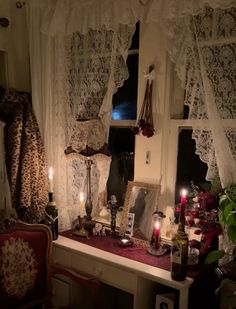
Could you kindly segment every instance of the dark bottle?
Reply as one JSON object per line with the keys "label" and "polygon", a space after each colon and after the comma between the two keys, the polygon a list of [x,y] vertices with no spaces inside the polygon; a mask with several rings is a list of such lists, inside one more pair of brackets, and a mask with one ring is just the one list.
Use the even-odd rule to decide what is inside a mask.
{"label": "dark bottle", "polygon": [[177,233],[173,236],[172,240],[171,261],[171,277],[172,279],[177,281],[181,281],[185,280],[187,271],[188,255],[188,236],[185,232],[185,205],[181,204],[180,220],[179,223]]}
{"label": "dark bottle", "polygon": [[55,202],[53,195],[53,192],[49,192],[49,201],[46,207],[45,208],[45,224],[49,226],[52,232],[52,239],[55,240],[58,238],[58,209]]}

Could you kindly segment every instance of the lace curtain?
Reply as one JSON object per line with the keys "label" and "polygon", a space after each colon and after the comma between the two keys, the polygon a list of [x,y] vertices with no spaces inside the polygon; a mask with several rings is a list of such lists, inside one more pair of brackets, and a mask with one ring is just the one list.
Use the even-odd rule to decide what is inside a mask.
{"label": "lace curtain", "polygon": [[94,163],[91,169],[91,180],[93,207],[92,216],[97,216],[101,207],[100,193],[105,190],[109,172],[111,158],[102,154],[97,154],[107,141],[111,115],[112,95],[128,76],[126,62],[127,52],[130,45],[134,27],[120,26],[117,31],[91,30],[84,35],[77,32],[67,36],[59,35],[55,37],[55,58],[57,62],[54,73],[54,100],[53,139],[54,148],[53,157],[53,163],[57,172],[55,179],[59,180],[57,186],[58,190],[56,196],[60,197],[61,205],[68,205],[61,208],[62,218],[69,214],[69,225],[78,214],[78,206],[80,202],[80,192],[86,193],[86,175],[85,158],[80,154],[86,152],[86,147],[92,148],[94,155],[91,157]]}
{"label": "lace curtain", "polygon": [[[34,66],[34,76],[41,76],[41,85],[44,95],[42,99],[42,108],[45,112],[44,131],[44,138],[48,156],[48,163],[54,167],[54,189],[56,201],[59,208],[60,220],[60,229],[69,229],[78,215],[85,215],[82,211],[80,198],[82,193],[86,196],[86,185],[87,177],[84,154],[89,150],[92,155],[93,164],[91,170],[91,180],[93,209],[92,216],[96,216],[101,206],[101,198],[105,189],[109,173],[111,158],[107,156],[106,147],[111,116],[112,102],[112,95],[128,76],[126,61],[131,40],[135,27],[135,23],[131,25],[117,25],[112,29],[108,29],[104,26],[93,29],[84,28],[81,32],[78,26],[73,32],[61,33],[42,33],[45,17],[48,13],[49,4],[46,0],[41,3],[35,0],[30,3],[29,17],[34,15],[34,19],[29,19],[32,26],[32,42],[34,32],[39,38],[40,52],[32,43],[31,50],[31,59],[36,55],[40,56],[35,62],[42,58],[41,66],[47,70],[40,70],[38,66]],[[73,1],[56,1],[55,3],[67,6],[68,2],[73,5]],[[38,16],[38,24],[34,20]],[[47,56],[42,59],[43,54]],[[36,26],[40,23],[40,27]]]}
{"label": "lace curtain", "polygon": [[235,99],[236,87],[236,70],[235,66],[236,62],[236,3],[231,1],[215,1],[190,1],[181,7],[180,3],[175,3],[171,0],[168,6],[162,1],[159,2],[153,1],[147,20],[160,22],[168,39],[169,52],[181,81],[183,86],[186,90],[185,102],[189,107],[189,118],[202,120],[201,125],[193,127],[193,137],[196,142],[196,152],[200,157],[203,162],[207,163],[208,167],[206,179],[211,181],[219,177],[223,187],[232,182],[236,182],[236,129],[234,124],[236,116],[236,103]]}
{"label": "lace curtain", "polygon": [[[203,120],[205,127],[194,127],[194,137],[197,144],[197,150],[202,160],[208,163],[207,179],[212,179],[219,174],[223,186],[235,180],[235,129],[231,124],[235,119],[235,10],[236,4],[234,0],[188,0],[148,0],[79,0],[29,0],[27,4],[30,35],[30,49],[33,104],[38,113],[48,155],[48,162],[55,168],[54,189],[61,219],[60,228],[70,228],[72,221],[77,217],[80,191],[84,192],[85,166],[79,153],[85,149],[89,139],[89,147],[97,149],[106,143],[111,113],[111,97],[127,76],[126,59],[135,23],[142,18],[149,22],[158,22],[162,27],[168,41],[168,49],[182,83],[186,90],[185,103],[190,106],[190,117]],[[99,204],[98,194],[104,190],[109,169],[109,157],[101,155],[94,155],[103,159],[96,160],[92,170],[93,199],[95,206]],[[64,150],[72,149],[65,155]]]}
{"label": "lace curtain", "polygon": [[230,127],[230,121],[223,123],[223,119],[236,119],[236,55],[236,9],[232,8],[224,10],[220,9],[205,8],[201,13],[189,19],[189,24],[191,32],[192,44],[192,48],[187,50],[186,93],[186,98],[185,102],[189,107],[189,119],[208,119],[208,128],[194,128],[193,133],[193,137],[196,142],[196,153],[200,155],[201,160],[208,164],[208,171],[205,179],[212,180],[219,176],[223,187],[236,180],[236,128]]}
{"label": "lace curtain", "polygon": [[77,32],[81,34],[86,34],[89,29],[97,30],[105,27],[106,30],[115,30],[121,25],[133,26],[143,15],[150,0],[94,0],[39,0],[45,8],[44,13],[42,16],[42,24],[41,28],[42,32],[51,36],[59,34],[71,34]]}

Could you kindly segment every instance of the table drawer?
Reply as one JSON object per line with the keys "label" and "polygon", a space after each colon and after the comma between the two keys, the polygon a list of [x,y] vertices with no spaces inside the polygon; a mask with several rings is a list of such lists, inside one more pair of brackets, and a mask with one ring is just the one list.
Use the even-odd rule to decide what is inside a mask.
{"label": "table drawer", "polygon": [[137,278],[136,274],[117,267],[112,266],[111,264],[105,263],[98,261],[93,258],[81,254],[75,253],[71,253],[71,267],[80,272],[94,277],[107,284],[118,288],[133,294],[135,293],[136,287]]}
{"label": "table drawer", "polygon": [[58,248],[54,246],[52,252],[52,260],[53,264],[58,264],[63,266],[66,267],[70,268],[71,266],[71,252],[67,250],[60,248]]}

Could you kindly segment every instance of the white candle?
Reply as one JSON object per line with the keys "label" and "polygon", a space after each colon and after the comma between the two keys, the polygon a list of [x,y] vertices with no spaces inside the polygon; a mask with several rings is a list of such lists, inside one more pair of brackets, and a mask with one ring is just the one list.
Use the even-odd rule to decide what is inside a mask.
{"label": "white candle", "polygon": [[80,192],[79,203],[79,215],[82,217],[85,215],[84,202],[85,199],[84,194],[83,192]]}
{"label": "white candle", "polygon": [[49,181],[49,192],[53,192],[53,168],[51,167],[49,167],[48,175]]}

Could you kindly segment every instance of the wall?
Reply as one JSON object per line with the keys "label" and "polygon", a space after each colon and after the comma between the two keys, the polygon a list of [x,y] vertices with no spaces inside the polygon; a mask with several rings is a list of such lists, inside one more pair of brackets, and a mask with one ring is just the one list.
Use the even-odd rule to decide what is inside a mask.
{"label": "wall", "polygon": [[6,52],[7,80],[7,86],[16,88],[18,90],[26,91],[30,91],[30,79],[29,60],[28,41],[26,15],[26,9],[24,5],[21,9],[16,8],[15,1],[11,0],[10,1],[0,0],[0,7],[1,17],[7,17],[10,22],[9,26],[6,28],[0,28],[0,50]]}
{"label": "wall", "polygon": [[[154,64],[156,73],[156,78],[154,81],[154,88],[153,101],[154,123],[156,131],[155,135],[150,138],[144,137],[140,135],[136,137],[135,164],[135,180],[154,183],[160,183],[162,187],[162,196],[160,203],[161,208],[165,204],[167,200],[163,195],[164,193],[166,196],[166,170],[165,168],[166,164],[167,140],[169,131],[168,130],[170,90],[170,79],[171,67],[166,48],[165,37],[159,25],[155,24],[141,24],[140,49],[139,77],[138,94],[138,105],[140,110],[143,99],[146,83],[144,76],[144,71],[146,71],[151,64]],[[146,165],[146,154],[148,150],[150,153],[150,163]]]}
{"label": "wall", "polygon": [[[16,88],[17,90],[30,92],[30,81],[29,58],[27,34],[26,11],[24,5],[21,9],[17,9],[13,0],[0,0],[0,7],[1,17],[5,17],[9,19],[10,23],[7,28],[0,27],[0,85],[6,88]],[[10,197],[5,169],[3,142],[3,123],[0,122],[0,209],[9,207],[10,203]]]}

